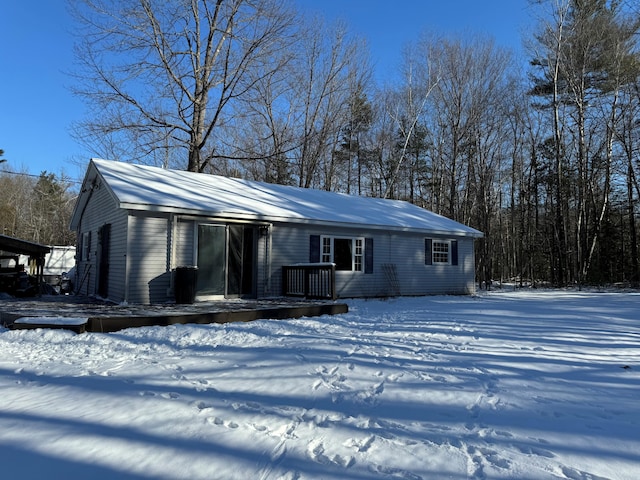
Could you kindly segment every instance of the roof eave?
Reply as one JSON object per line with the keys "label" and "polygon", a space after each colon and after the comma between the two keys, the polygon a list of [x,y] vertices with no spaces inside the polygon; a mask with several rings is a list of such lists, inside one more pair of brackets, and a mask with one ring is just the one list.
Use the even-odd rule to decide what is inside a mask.
{"label": "roof eave", "polygon": [[387,225],[365,224],[312,219],[297,217],[283,217],[240,212],[209,211],[168,206],[132,203],[119,203],[121,208],[132,211],[142,211],[183,215],[197,217],[204,217],[225,220],[233,220],[250,221],[264,223],[285,223],[311,225],[325,227],[360,229],[364,227],[368,230],[385,231],[393,231],[411,233],[420,233],[428,235],[482,238],[485,234],[474,229],[464,230],[452,230],[432,228],[422,228]]}
{"label": "roof eave", "polygon": [[85,174],[71,217],[70,224],[70,230],[76,230],[80,222],[85,206],[89,199],[87,186],[97,174],[97,169],[92,164],[91,160]]}

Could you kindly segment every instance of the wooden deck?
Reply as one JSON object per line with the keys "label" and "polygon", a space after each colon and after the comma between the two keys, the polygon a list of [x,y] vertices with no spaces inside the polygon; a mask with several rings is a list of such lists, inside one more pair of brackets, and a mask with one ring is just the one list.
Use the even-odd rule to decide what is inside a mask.
{"label": "wooden deck", "polygon": [[202,324],[252,321],[262,319],[281,319],[340,314],[348,311],[347,304],[330,301],[302,301],[283,298],[264,300],[233,300],[198,302],[187,305],[168,304],[158,305],[117,305],[99,302],[92,298],[69,296],[43,296],[33,299],[0,299],[0,325],[12,329],[61,328],[79,332],[112,332],[132,327],[155,326],[164,326],[176,324]]}

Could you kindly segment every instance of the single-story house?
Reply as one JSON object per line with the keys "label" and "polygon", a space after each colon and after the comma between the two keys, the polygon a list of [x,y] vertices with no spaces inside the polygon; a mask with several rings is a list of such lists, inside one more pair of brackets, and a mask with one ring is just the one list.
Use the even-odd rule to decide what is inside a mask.
{"label": "single-story house", "polygon": [[333,297],[380,297],[396,295],[461,294],[475,293],[474,239],[481,237],[481,232],[407,202],[358,196],[97,159],[91,159],[71,221],[71,228],[77,232],[76,287],[79,294],[97,295],[121,303],[159,303],[172,301],[176,293],[176,270],[197,267],[197,281],[193,279],[196,299],[232,297],[269,298],[287,294],[283,274],[286,266],[333,267],[335,280]]}

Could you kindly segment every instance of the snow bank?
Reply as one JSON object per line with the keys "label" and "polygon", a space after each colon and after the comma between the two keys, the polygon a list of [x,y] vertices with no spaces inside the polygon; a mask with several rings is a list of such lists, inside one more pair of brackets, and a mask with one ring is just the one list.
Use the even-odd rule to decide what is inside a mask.
{"label": "snow bank", "polygon": [[36,316],[32,317],[19,317],[13,323],[22,324],[39,325],[78,326],[86,324],[88,321],[88,317],[62,317],[40,316]]}

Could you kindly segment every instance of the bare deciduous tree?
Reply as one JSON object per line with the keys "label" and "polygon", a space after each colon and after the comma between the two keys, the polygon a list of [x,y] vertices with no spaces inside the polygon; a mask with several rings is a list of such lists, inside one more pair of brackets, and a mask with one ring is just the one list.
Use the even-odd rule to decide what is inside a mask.
{"label": "bare deciduous tree", "polygon": [[358,40],[349,36],[345,25],[340,23],[328,27],[318,20],[314,20],[301,35],[290,75],[288,79],[289,99],[296,113],[296,130],[299,136],[300,146],[294,156],[299,186],[308,187],[321,185],[325,188],[332,188],[326,181],[319,181],[317,176],[324,162],[330,162],[339,140],[340,129],[346,122],[350,115],[349,104],[353,85],[358,83],[357,76],[368,75],[367,67],[352,68],[356,65],[361,64],[364,53]]}
{"label": "bare deciduous tree", "polygon": [[220,130],[233,114],[236,100],[244,96],[259,78],[255,73],[260,70],[264,76],[271,75],[269,57],[290,40],[293,16],[281,0],[169,0],[162,2],[147,0],[73,0],[73,12],[80,25],[76,50],[79,68],[75,73],[80,80],[75,89],[92,107],[91,118],[77,125],[77,136],[94,147],[118,158],[154,158],[156,163],[169,164],[200,172],[216,167],[214,160],[225,155],[219,148]]}
{"label": "bare deciduous tree", "polygon": [[[398,95],[398,101],[388,113],[395,123],[399,136],[399,143],[397,151],[397,158],[393,159],[384,196],[390,198],[398,180],[398,175],[404,164],[411,145],[415,145],[416,136],[420,128],[419,123],[424,120],[430,94],[436,87],[439,81],[440,67],[436,59],[436,54],[433,50],[434,43],[430,41],[423,41],[413,51],[407,49],[403,71],[404,83]],[[413,184],[414,179],[410,178],[408,183]]]}
{"label": "bare deciduous tree", "polygon": [[295,43],[271,57],[270,73],[265,74],[260,69],[249,74],[254,80],[253,87],[241,101],[241,110],[228,125],[227,137],[233,140],[228,150],[238,152],[230,156],[238,159],[244,156],[248,160],[236,162],[239,171],[244,172],[251,178],[273,182],[331,189],[349,186],[335,180],[344,166],[336,152],[346,125],[350,121],[353,99],[360,95],[358,88],[364,91],[369,73],[368,54],[361,41],[350,35],[342,23],[329,25],[319,19],[307,21],[302,17]]}

